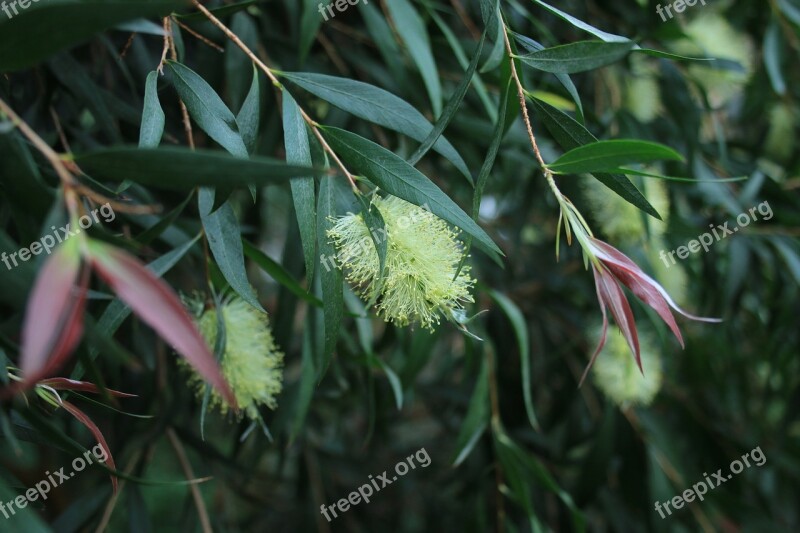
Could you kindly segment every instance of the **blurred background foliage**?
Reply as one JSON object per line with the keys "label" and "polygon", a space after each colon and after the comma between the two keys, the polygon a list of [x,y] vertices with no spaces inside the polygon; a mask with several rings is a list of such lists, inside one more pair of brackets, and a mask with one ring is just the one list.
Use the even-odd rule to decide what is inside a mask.
{"label": "blurred background foliage", "polygon": [[[269,433],[208,411],[201,438],[201,406],[170,349],[134,316],[113,332],[95,325],[111,297],[101,284],[90,295],[86,337],[76,353],[89,381],[139,395],[116,406],[138,418],[73,398],[102,428],[120,470],[132,475],[114,499],[104,470],[88,470],[8,521],[0,517],[2,531],[195,531],[202,527],[180,458],[189,462],[192,477],[213,479],[198,485],[214,531],[735,531],[796,531],[800,526],[800,403],[797,318],[800,314],[800,182],[797,140],[800,2],[789,0],[700,3],[664,23],[653,1],[565,0],[556,7],[604,31],[629,37],[644,47],[719,61],[684,63],[635,53],[607,67],[572,75],[582,110],[554,75],[521,66],[525,89],[571,116],[584,115],[586,127],[599,139],[634,138],[661,142],[681,152],[687,163],[653,164],[647,171],[702,181],[680,182],[630,176],[664,220],[647,216],[587,175],[557,178],[600,237],[621,249],[664,285],[677,302],[696,314],[723,317],[722,325],[683,322],[685,351],[645,306],[633,305],[643,336],[643,378],[616,328],[584,387],[576,387],[597,340],[601,313],[578,247],[561,242],[560,261],[555,256],[558,208],[532,155],[513,92],[508,107],[509,123],[482,198],[479,222],[504,252],[502,268],[476,248],[470,254],[471,273],[479,282],[468,315],[487,310],[468,326],[482,343],[444,322],[435,332],[385,325],[345,288],[345,313],[331,365],[317,383],[323,343],[323,310],[302,296],[301,284],[321,298],[320,280],[307,284],[300,234],[288,186],[261,187],[255,205],[245,187],[230,196],[243,236],[272,260],[248,261],[249,279],[270,316],[276,341],[285,354],[284,387],[275,410],[262,412]],[[0,18],[0,96],[56,150],[80,154],[106,146],[139,143],[146,76],[159,65],[163,45],[157,16],[172,10],[177,59],[200,75],[236,115],[245,103],[253,80],[253,63],[217,28],[181,2],[142,2],[138,12],[101,11],[99,24],[66,8],[92,2],[52,1],[58,8],[51,49],[41,49],[39,32]],[[363,1],[324,21],[316,0],[207,2],[243,41],[280,71],[329,74],[378,86],[404,99],[434,122],[464,76],[485,26],[480,1]],[[91,228],[91,233],[149,261],[179,259],[163,277],[183,295],[207,291],[202,243],[183,246],[202,228],[196,206],[184,193],[132,183],[123,197],[164,207],[157,215],[119,214],[113,223]],[[3,405],[0,501],[7,501],[77,455],[68,438],[91,447],[91,435],[70,418],[33,398]],[[63,218],[53,170],[8,121],[0,121],[0,245],[9,253],[37,239]],[[489,151],[509,73],[497,27],[489,32],[474,80],[445,133],[475,178]],[[595,38],[533,1],[501,0],[500,8],[510,30],[548,47]],[[347,112],[282,78],[296,100],[317,122],[357,133],[408,159],[418,143]],[[25,299],[39,265],[31,262],[1,274],[0,355],[16,360]],[[758,445],[768,459],[664,520],[654,508]],[[432,461],[329,523],[318,512],[424,446]],[[775,214],[667,269],[658,256],[766,201]],[[253,154],[285,159],[281,105],[264,74],[258,74],[262,86]],[[449,160],[431,151],[417,166],[468,213],[474,190]],[[168,68],[156,87],[166,118],[162,146],[187,145],[173,76]],[[539,108],[528,105],[545,161],[554,161],[564,150],[545,128]],[[341,175],[334,186],[335,214],[360,209]],[[193,128],[197,147],[220,150],[201,128]],[[89,186],[113,195],[118,184],[86,179]],[[210,276],[219,291],[226,284],[212,264]],[[71,29],[83,39],[61,39]],[[428,56],[433,70],[418,67]]]}

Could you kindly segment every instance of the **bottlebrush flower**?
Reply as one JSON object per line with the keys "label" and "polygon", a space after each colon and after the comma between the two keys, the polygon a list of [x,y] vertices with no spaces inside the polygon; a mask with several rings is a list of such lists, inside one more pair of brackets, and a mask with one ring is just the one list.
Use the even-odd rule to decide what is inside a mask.
{"label": "bottlebrush flower", "polygon": [[[640,336],[642,363],[648,367],[648,372],[646,376],[641,376],[636,365],[629,355],[629,350],[625,340],[615,326],[615,331],[610,337],[604,351],[604,357],[597,360],[594,366],[593,377],[595,383],[602,392],[612,401],[622,409],[632,405],[649,405],[655,397],[660,389],[663,377],[662,367],[652,337],[646,333]],[[598,340],[604,334],[602,328],[598,328],[595,336]]]}
{"label": "bottlebrush flower", "polygon": [[[222,374],[232,390],[240,409],[239,418],[245,413],[252,421],[260,418],[259,407],[263,405],[275,410],[277,403],[276,398],[282,389],[282,378],[283,354],[276,345],[269,324],[268,315],[238,297],[232,297],[223,301],[220,307],[225,327],[225,348],[221,363]],[[216,343],[218,331],[218,310],[213,308],[204,311],[197,321],[198,328],[209,347],[213,349]],[[227,413],[231,408],[230,404],[214,389],[211,394],[211,404],[218,407],[223,414]],[[190,381],[197,385],[198,397],[204,396],[206,384],[196,372],[192,372]]]}
{"label": "bottlebrush flower", "polygon": [[387,245],[384,282],[380,283],[379,258],[368,228],[361,215],[350,213],[337,219],[327,234],[337,249],[339,263],[344,267],[346,278],[363,299],[370,301],[377,300],[377,313],[387,321],[402,326],[417,323],[430,330],[440,322],[441,315],[457,323],[463,312],[463,303],[474,301],[470,291],[476,281],[469,276],[470,268],[466,266],[455,276],[463,255],[456,230],[428,211],[396,197],[381,198],[376,195],[373,202],[385,222],[385,233],[376,232],[376,239],[386,239]]}

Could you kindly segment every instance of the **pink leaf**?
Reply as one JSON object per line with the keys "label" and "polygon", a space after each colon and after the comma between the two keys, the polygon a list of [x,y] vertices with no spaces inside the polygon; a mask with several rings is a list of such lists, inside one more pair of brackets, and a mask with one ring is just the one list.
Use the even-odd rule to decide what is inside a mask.
{"label": "pink leaf", "polygon": [[[75,417],[81,423],[88,428],[98,442],[103,448],[107,458],[105,462],[110,469],[116,471],[116,466],[114,462],[112,454],[102,433],[93,421],[84,413],[74,405],[66,401],[61,402],[62,407]],[[117,478],[112,473],[111,478],[115,495],[117,491]]]}
{"label": "pink leaf", "polygon": [[638,339],[638,335],[632,311],[624,293],[617,281],[609,271],[601,266],[595,269],[596,277],[596,284],[602,301],[608,305],[615,320],[619,328],[625,337],[633,353],[637,364],[643,373],[640,350]]}
{"label": "pink leaf", "polygon": [[89,272],[86,266],[82,264],[77,240],[65,243],[46,261],[37,278],[29,298],[22,334],[20,365],[25,381],[20,388],[30,387],[37,381],[58,369],[75,348],[82,334],[85,303]]}
{"label": "pink leaf", "polygon": [[593,273],[595,278],[597,298],[602,312],[603,324],[601,332],[601,336],[589,363],[585,369],[578,386],[580,388],[585,380],[598,355],[606,344],[608,325],[608,318],[606,308],[601,291],[600,286],[599,274],[596,268],[593,268]]}
{"label": "pink leaf", "polygon": [[[51,378],[39,381],[37,385],[47,386],[57,390],[68,390],[86,392],[98,394],[102,392],[96,385],[92,383],[74,380],[61,377]],[[128,398],[133,397],[137,395],[125,393],[111,389],[105,389],[111,396]]]}
{"label": "pink leaf", "polygon": [[212,386],[216,388],[230,405],[236,406],[235,398],[226,382],[212,353],[179,299],[172,289],[136,259],[123,251],[97,241],[90,241],[89,246],[91,260],[98,273],[122,300],[126,302],[141,319],[149,325],[194,367]]}
{"label": "pink leaf", "polygon": [[653,305],[653,302],[658,302],[658,296],[675,311],[692,320],[714,323],[722,322],[722,319],[695,316],[682,310],[671,298],[664,288],[640,269],[639,266],[618,250],[604,242],[597,239],[592,239],[592,244],[596,247],[595,251],[598,258],[624,283],[641,299],[655,310],[667,323],[683,345],[682,338],[673,318],[669,320],[664,316],[670,312],[662,306]]}

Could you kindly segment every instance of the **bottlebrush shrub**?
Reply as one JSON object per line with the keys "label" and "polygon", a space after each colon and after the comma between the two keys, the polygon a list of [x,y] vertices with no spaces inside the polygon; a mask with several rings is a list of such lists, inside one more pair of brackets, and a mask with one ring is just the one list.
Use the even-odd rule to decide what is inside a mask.
{"label": "bottlebrush shrub", "polygon": [[[599,0],[370,0],[324,21],[315,2],[292,0],[44,0],[0,14],[0,363],[12,370],[0,373],[0,513],[35,483],[99,442],[109,453],[108,469],[92,467],[24,508],[16,504],[0,529],[29,532],[158,530],[247,531],[426,531],[648,531],[661,523],[651,503],[670,499],[706,469],[721,468],[760,443],[769,461],[709,500],[672,513],[667,528],[760,531],[768,524],[799,532],[798,434],[800,262],[797,128],[800,80],[797,0],[700,2],[664,23],[652,2]],[[753,221],[701,253],[692,241],[765,201],[775,210],[773,219]],[[330,506],[384,471],[382,494],[337,517]],[[424,447],[432,463],[401,474],[400,461]],[[178,294],[223,295],[190,314]],[[662,262],[660,250],[675,250],[677,264]],[[725,317],[721,325],[695,322],[699,316]],[[120,480],[116,498],[107,475]],[[99,218],[106,204],[116,216]]]}
{"label": "bottlebrush shrub", "polygon": [[376,311],[387,321],[402,326],[416,323],[429,330],[439,323],[442,316],[453,321],[456,313],[463,311],[465,304],[475,302],[470,292],[476,281],[469,276],[470,268],[467,264],[458,271],[465,251],[457,238],[459,233],[442,220],[424,209],[392,196],[385,198],[375,196],[373,200],[385,223],[385,232],[375,238],[387,240],[387,252],[383,277],[380,271],[379,257],[363,215],[351,213],[336,219],[328,234],[338,250],[338,258],[346,272],[347,279],[364,299],[371,301],[377,298]]}

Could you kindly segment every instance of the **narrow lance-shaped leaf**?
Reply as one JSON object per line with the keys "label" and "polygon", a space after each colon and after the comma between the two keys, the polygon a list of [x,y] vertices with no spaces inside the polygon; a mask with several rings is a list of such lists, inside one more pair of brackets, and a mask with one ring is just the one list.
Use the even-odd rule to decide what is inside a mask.
{"label": "narrow lance-shaped leaf", "polygon": [[680,161],[684,158],[677,152],[671,148],[661,144],[648,141],[620,139],[599,141],[574,148],[570,150],[548,166],[551,171],[564,174],[573,174],[611,171],[620,166],[629,164],[642,163],[648,163],[658,160],[665,160]]}
{"label": "narrow lance-shaped leaf", "polygon": [[154,71],[148,74],[145,87],[144,105],[140,130],[139,146],[143,148],[156,148],[160,144],[165,126],[165,116],[158,97],[158,73]]}
{"label": "narrow lance-shaped leaf", "polygon": [[261,113],[260,106],[261,100],[260,81],[259,74],[254,65],[252,82],[246,97],[236,118],[236,122],[242,139],[249,153],[252,154],[255,152],[260,124],[260,117]]}
{"label": "narrow lance-shaped leaf", "polygon": [[[569,150],[587,144],[597,142],[597,138],[582,125],[566,114],[539,99],[533,98],[532,101],[536,109],[537,114],[553,137],[564,149]],[[644,195],[637,189],[629,179],[622,175],[601,173],[594,173],[594,177],[625,200],[643,211],[660,220],[660,216]]]}
{"label": "narrow lance-shaped leaf", "polygon": [[237,157],[248,158],[248,152],[239,132],[235,117],[216,92],[203,78],[187,67],[173,60],[166,63],[173,73],[173,83],[189,113],[201,129],[233,155]]}
{"label": "narrow lance-shaped leaf", "polygon": [[[310,283],[313,278],[315,263],[316,226],[315,195],[315,184],[312,175],[299,175],[291,180],[291,191],[303,249],[306,268],[306,278]],[[312,166],[312,157],[307,128],[299,107],[289,92],[284,90],[282,103],[283,113],[284,139],[287,163],[294,164]]]}
{"label": "narrow lance-shaped leaf", "polygon": [[339,336],[344,304],[343,295],[343,278],[341,270],[335,260],[337,252],[334,246],[329,240],[327,232],[332,223],[330,218],[335,217],[333,179],[329,177],[324,177],[321,182],[317,212],[318,245],[323,261],[322,268],[319,269],[323,297],[324,329],[324,343],[322,359],[319,363],[315,364],[318,372],[318,379],[322,378],[330,363]]}
{"label": "narrow lance-shaped leaf", "polygon": [[431,101],[434,115],[438,117],[441,113],[442,103],[442,90],[439,77],[428,34],[423,21],[414,7],[408,0],[391,0],[386,6],[395,24],[395,28],[406,46],[408,51],[419,70]]}
{"label": "narrow lance-shaped leaf", "polygon": [[623,42],[583,41],[547,48],[518,57],[522,62],[536,69],[552,73],[568,74],[582,72],[599,68],[618,61],[623,58],[632,50],[635,45],[633,41]]}
{"label": "narrow lance-shaped leaf", "polygon": [[682,345],[682,339],[677,327],[671,319],[672,316],[667,305],[680,314],[692,320],[710,323],[720,323],[722,319],[696,316],[685,311],[676,304],[662,286],[644,272],[629,258],[608,244],[597,239],[592,239],[592,244],[596,247],[594,252],[607,268],[640,299],[656,311],[671,328]]}
{"label": "narrow lance-shaped leaf", "polygon": [[54,252],[45,262],[30,294],[23,327],[20,366],[27,386],[55,371],[74,350],[80,339],[83,327],[83,312],[88,282],[88,271],[82,263],[80,253],[80,242],[77,238],[68,241]]}
{"label": "narrow lance-shaped leaf", "polygon": [[633,314],[624,292],[610,272],[602,267],[594,268],[596,283],[601,300],[600,305],[609,307],[614,318],[620,330],[623,334],[634,355],[638,367],[642,370],[640,350],[637,330]]}
{"label": "narrow lance-shaped leaf", "polygon": [[264,311],[253,288],[248,281],[241,238],[240,226],[232,207],[229,202],[225,202],[221,207],[212,213],[212,208],[214,201],[214,191],[203,187],[199,192],[199,209],[201,220],[207,236],[209,247],[224,277],[234,291],[252,306],[260,310]]}
{"label": "narrow lance-shaped leaf", "polygon": [[[50,387],[56,390],[62,390],[88,392],[98,394],[103,392],[98,386],[92,383],[60,377],[50,378],[38,381],[37,385]],[[104,389],[112,396],[126,398],[138,396],[122,392],[111,389]]]}
{"label": "narrow lance-shaped leaf", "polygon": [[529,422],[534,429],[539,429],[539,424],[534,410],[532,392],[530,361],[530,343],[527,323],[523,314],[517,305],[509,298],[505,295],[495,290],[490,290],[489,294],[506,316],[511,324],[514,331],[518,346],[521,365],[523,396],[525,406]]}
{"label": "narrow lance-shaped leaf", "polygon": [[[420,142],[424,142],[434,128],[426,118],[413,106],[401,98],[381,88],[356,80],[314,73],[282,72],[281,76],[288,79],[305,90],[358,117],[398,132]],[[470,171],[460,154],[445,137],[440,136],[433,144],[432,149],[447,159],[468,179],[471,180]]]}
{"label": "narrow lance-shaped leaf", "polygon": [[[109,447],[102,433],[95,423],[82,411],[71,403],[63,400],[60,405],[73,416],[91,432],[104,451],[106,465],[112,470],[116,471],[116,466]],[[118,488],[118,483],[115,474],[110,475],[113,487],[114,493],[116,493]]]}
{"label": "narrow lance-shaped leaf", "polygon": [[416,165],[439,139],[442,134],[456,114],[471,83],[480,58],[486,38],[485,30],[479,41],[471,63],[469,64],[461,81],[445,107],[444,111],[437,121],[433,129],[414,153],[408,158],[408,162],[412,165]]}
{"label": "narrow lance-shaped leaf", "polygon": [[456,440],[456,452],[453,461],[453,467],[460,465],[470,454],[480,439],[487,427],[490,419],[489,398],[489,382],[488,361],[485,356],[481,362],[481,367],[469,404],[468,409]]}
{"label": "narrow lance-shaped leaf", "polygon": [[146,323],[175,348],[204,379],[214,386],[230,405],[236,406],[236,400],[224,378],[209,348],[174,291],[136,259],[123,251],[97,241],[89,241],[89,252],[92,264],[103,279],[126,304]]}

